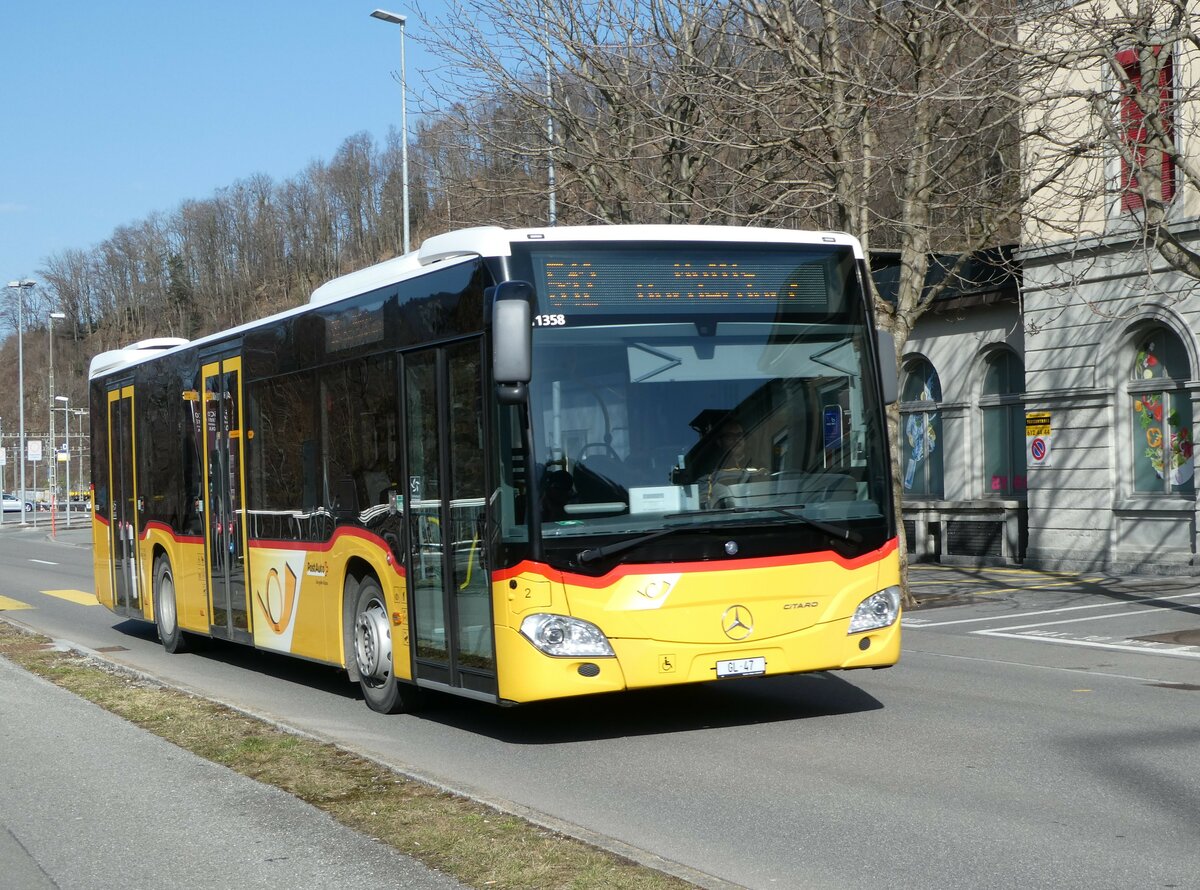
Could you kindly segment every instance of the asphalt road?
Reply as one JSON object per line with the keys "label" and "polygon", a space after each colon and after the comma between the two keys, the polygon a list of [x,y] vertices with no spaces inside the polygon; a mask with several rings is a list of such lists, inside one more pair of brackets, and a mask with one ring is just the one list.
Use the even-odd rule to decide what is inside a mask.
{"label": "asphalt road", "polygon": [[385,717],[369,712],[353,688],[330,669],[218,644],[197,655],[166,656],[150,626],[125,621],[62,591],[92,591],[89,549],[46,542],[44,532],[0,533],[0,596],[21,605],[5,615],[53,636],[78,642],[164,679],[331,739],[452,787],[568,823],[733,883],[757,888],[946,887],[1095,888],[1200,887],[1200,632],[1200,585],[1168,579],[1122,579],[998,570],[987,572],[917,567],[912,577],[927,606],[905,617],[905,650],[900,666],[888,671],[752,680],[505,709],[440,697],[422,714]]}

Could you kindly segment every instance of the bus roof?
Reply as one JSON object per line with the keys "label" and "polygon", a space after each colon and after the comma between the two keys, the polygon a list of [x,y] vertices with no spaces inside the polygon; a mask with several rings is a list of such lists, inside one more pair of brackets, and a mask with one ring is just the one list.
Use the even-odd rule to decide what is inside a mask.
{"label": "bus roof", "polygon": [[707,241],[756,243],[839,244],[852,247],[859,258],[862,254],[857,239],[843,233],[803,231],[786,229],[699,225],[598,225],[516,229],[492,226],[463,229],[427,238],[417,251],[333,279],[314,290],[309,301],[310,305],[323,305],[363,293],[403,279],[427,266],[447,260],[471,256],[490,257],[511,257],[513,243],[529,242],[584,241],[607,242],[632,241]]}
{"label": "bus roof", "polygon": [[122,348],[99,353],[92,358],[89,368],[89,379],[119,368],[134,364],[156,354],[185,345],[190,341],[183,338],[173,338],[168,337],[146,339]]}
{"label": "bus roof", "polygon": [[219,340],[287,316],[302,313],[310,307],[330,304],[366,293],[418,275],[432,266],[466,260],[471,257],[509,257],[515,243],[584,241],[605,242],[692,241],[798,244],[837,244],[850,247],[858,258],[864,257],[857,238],[844,233],[777,228],[703,225],[642,225],[632,224],[506,229],[496,226],[468,228],[429,237],[414,251],[330,280],[313,290],[308,303],[193,341],[180,338],[154,338],[95,355],[89,369],[89,379],[147,360],[168,350]]}

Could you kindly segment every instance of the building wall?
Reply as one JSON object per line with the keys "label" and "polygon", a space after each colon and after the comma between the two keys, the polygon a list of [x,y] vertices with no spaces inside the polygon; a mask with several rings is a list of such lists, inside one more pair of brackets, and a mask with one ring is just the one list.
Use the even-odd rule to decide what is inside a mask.
{"label": "building wall", "polygon": [[905,367],[918,358],[927,360],[937,372],[943,396],[938,408],[942,423],[940,443],[944,481],[942,498],[902,495],[910,555],[917,560],[935,559],[948,564],[1017,564],[1022,558],[1026,502],[1020,497],[994,497],[984,473],[982,417],[980,401],[987,356],[999,349],[1007,349],[1022,359],[1024,338],[1018,302],[1010,300],[957,310],[929,312],[919,320],[905,347]]}
{"label": "building wall", "polygon": [[1028,476],[1029,563],[1043,568],[1127,572],[1190,573],[1196,560],[1196,496],[1134,492],[1133,479],[1137,427],[1126,388],[1131,377],[1137,343],[1149,326],[1163,326],[1175,334],[1187,353],[1188,381],[1179,395],[1192,403],[1193,418],[1200,415],[1200,282],[1166,267],[1131,244],[1111,239],[1094,241],[1090,249],[1027,251],[1023,257],[1027,409],[1052,413],[1052,452],[1050,466],[1030,468]]}
{"label": "building wall", "polygon": [[[1137,438],[1152,432],[1138,427],[1136,365],[1138,343],[1159,326],[1171,332],[1186,353],[1187,373],[1171,396],[1191,406],[1193,419],[1200,415],[1200,282],[1169,268],[1140,238],[1143,219],[1121,206],[1121,162],[1112,138],[1122,131],[1119,53],[1136,47],[1119,36],[1139,32],[1127,15],[1154,9],[1102,0],[1052,5],[1022,25],[1022,41],[1045,54],[1022,63],[1022,90],[1027,101],[1022,152],[1024,186],[1031,197],[1024,209],[1020,252],[1026,373],[1026,410],[1051,413],[1051,456],[1048,465],[1028,468],[1028,565],[1049,569],[1166,573],[1197,573],[1197,500],[1193,492],[1135,491],[1135,468],[1144,468],[1146,444]],[[1176,147],[1186,159],[1200,154],[1197,125],[1200,120],[1200,50],[1165,31],[1152,42],[1171,50],[1175,74],[1172,86]],[[1172,231],[1199,245],[1200,196],[1177,166],[1175,195],[1166,212]]]}
{"label": "building wall", "polygon": [[[1045,14],[1025,19],[1019,33],[1030,54],[1021,60],[1021,91],[1024,105],[1021,156],[1023,177],[1028,197],[1022,213],[1022,245],[1035,247],[1067,243],[1137,229],[1137,222],[1121,212],[1119,190],[1120,158],[1112,142],[1119,117],[1118,78],[1114,70],[1119,52],[1135,47],[1106,35],[1133,33],[1137,25],[1129,13],[1141,13],[1145,7],[1108,0],[1086,0],[1047,7]],[[1176,101],[1175,143],[1184,157],[1196,157],[1200,148],[1200,49],[1177,33],[1165,32],[1160,39],[1172,49],[1175,66],[1174,97]],[[1200,216],[1200,193],[1186,188],[1172,201],[1171,215],[1180,220]],[[1163,7],[1164,28],[1171,10]]]}

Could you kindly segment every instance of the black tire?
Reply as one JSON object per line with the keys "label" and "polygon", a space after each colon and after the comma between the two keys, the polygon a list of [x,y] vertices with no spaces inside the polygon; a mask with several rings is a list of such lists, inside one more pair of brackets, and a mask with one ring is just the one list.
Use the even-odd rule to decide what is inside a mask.
{"label": "black tire", "polygon": [[155,561],[153,576],[153,594],[155,621],[159,637],[165,650],[172,654],[188,651],[188,640],[179,625],[174,577],[169,559],[165,556],[161,556]]}
{"label": "black tire", "polygon": [[24,508],[26,513],[33,513],[33,504],[29,502],[26,502]]}
{"label": "black tire", "polygon": [[356,584],[353,578],[346,579],[346,596],[354,595],[353,626],[352,632],[353,648],[349,656],[355,660],[361,688],[367,705],[373,710],[387,715],[415,710],[420,704],[420,690],[414,684],[398,681],[392,670],[393,657],[390,614],[380,583],[369,575]]}

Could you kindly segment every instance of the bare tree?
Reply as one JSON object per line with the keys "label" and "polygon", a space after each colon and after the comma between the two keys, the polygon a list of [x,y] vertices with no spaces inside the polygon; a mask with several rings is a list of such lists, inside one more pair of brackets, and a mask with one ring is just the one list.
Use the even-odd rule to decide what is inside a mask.
{"label": "bare tree", "polygon": [[[433,91],[444,102],[438,135],[460,145],[465,137],[473,148],[509,170],[507,179],[493,183],[509,205],[524,203],[527,218],[546,220],[550,165],[556,172],[555,195],[563,219],[575,222],[703,222],[753,218],[755,190],[770,190],[766,167],[757,166],[758,145],[737,137],[750,128],[735,125],[742,105],[722,101],[735,69],[754,70],[757,48],[738,38],[737,9],[722,0],[569,0],[553,3],[536,0],[460,0],[428,24],[435,52],[443,58],[445,91]],[[457,121],[457,131],[444,122]]]}
{"label": "bare tree", "polygon": [[[1033,245],[1113,237],[1141,246],[1148,279],[1161,259],[1192,278],[1200,278],[1200,254],[1194,240],[1195,211],[1186,205],[1200,188],[1200,159],[1192,149],[1197,82],[1191,72],[1200,49],[1194,12],[1185,0],[1114,0],[1104,3],[1034,6],[1027,19],[1020,45],[1028,60],[1024,91],[1027,120],[1024,164],[1034,177],[1044,177],[1057,168],[1053,183],[1026,207],[1025,239]],[[1092,305],[1094,311],[1104,314],[1129,308]]]}
{"label": "bare tree", "polygon": [[829,225],[856,233],[866,249],[887,248],[900,252],[902,272],[897,303],[876,305],[901,348],[916,321],[938,294],[925,286],[930,255],[935,251],[969,255],[1014,234],[1020,200],[1015,165],[1018,116],[1011,12],[977,0],[884,3],[879,0],[742,0],[747,17],[747,37],[773,54],[778,72],[773,82],[762,81],[755,99],[793,161],[789,200],[814,202]]}

